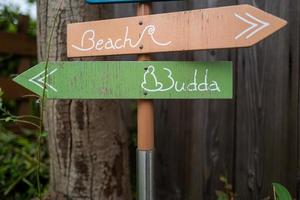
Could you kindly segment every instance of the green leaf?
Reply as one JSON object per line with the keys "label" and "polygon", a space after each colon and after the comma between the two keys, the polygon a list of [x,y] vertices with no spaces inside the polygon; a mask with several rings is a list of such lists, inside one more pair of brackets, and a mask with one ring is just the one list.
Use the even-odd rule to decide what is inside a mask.
{"label": "green leaf", "polygon": [[2,97],[4,93],[0,87],[0,97]]}
{"label": "green leaf", "polygon": [[225,192],[218,190],[216,191],[217,199],[218,200],[229,200],[229,197]]}
{"label": "green leaf", "polygon": [[35,168],[33,168],[31,169],[25,173],[20,175],[17,179],[12,182],[5,191],[4,193],[5,197],[8,193],[10,193],[11,190],[21,181],[32,173],[37,169]]}
{"label": "green leaf", "polygon": [[5,120],[5,122],[8,122],[12,120],[12,118],[10,117],[6,117]]}
{"label": "green leaf", "polygon": [[220,176],[219,180],[224,183],[227,183],[228,182],[226,177],[222,176]]}
{"label": "green leaf", "polygon": [[2,97],[4,93],[0,87],[0,109],[1,109],[3,105],[2,98]]}
{"label": "green leaf", "polygon": [[292,198],[289,192],[285,187],[280,184],[276,183],[272,183],[275,197],[274,196],[275,200],[292,200]]}
{"label": "green leaf", "polygon": [[42,132],[41,137],[47,137],[48,136],[48,132]]}

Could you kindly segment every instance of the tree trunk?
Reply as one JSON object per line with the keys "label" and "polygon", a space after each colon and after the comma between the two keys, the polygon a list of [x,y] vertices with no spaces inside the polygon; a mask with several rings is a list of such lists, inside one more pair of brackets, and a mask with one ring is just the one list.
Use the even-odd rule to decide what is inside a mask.
{"label": "tree trunk", "polygon": [[[76,200],[95,199],[108,200],[119,199],[131,199],[128,160],[128,134],[122,116],[122,111],[120,101],[105,101],[95,100],[91,101],[75,100],[48,100],[45,115],[45,127],[49,133],[50,175],[50,199],[72,199]],[[85,4],[83,0],[69,1],[65,0],[60,13],[55,28],[50,53],[50,60],[54,61],[61,60],[67,60],[66,51],[66,27],[68,23],[99,19],[100,13],[103,9],[97,5],[90,6]],[[38,0],[38,49],[39,61],[44,61],[47,56],[47,42],[50,36],[52,26],[61,0]]]}

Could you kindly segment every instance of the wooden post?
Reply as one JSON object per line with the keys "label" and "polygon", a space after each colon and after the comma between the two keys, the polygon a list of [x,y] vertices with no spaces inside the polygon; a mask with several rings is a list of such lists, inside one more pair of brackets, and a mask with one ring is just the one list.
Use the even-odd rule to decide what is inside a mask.
{"label": "wooden post", "polygon": [[[138,149],[143,151],[152,150],[154,149],[154,108],[153,101],[151,100],[139,100],[138,103],[138,113],[137,117],[138,123],[138,135],[137,139],[138,143]],[[148,55],[139,55],[138,58],[139,61],[147,61],[151,60],[150,56]]]}
{"label": "wooden post", "polygon": [[[138,100],[138,110],[137,119],[138,123],[137,148],[137,173],[138,177],[137,181],[138,187],[137,185],[138,191],[138,200],[154,200],[154,196],[153,165],[154,136],[154,106],[152,100]],[[151,10],[152,8],[151,3],[140,3],[137,7],[137,15],[140,16],[147,15],[151,14]],[[150,55],[139,55],[138,58],[139,61],[147,61],[151,60]],[[144,22],[143,23],[142,18],[139,22],[139,25],[142,26]],[[143,48],[143,44],[141,44],[140,48]]]}
{"label": "wooden post", "polygon": [[138,103],[138,149],[143,151],[152,150],[154,149],[154,110],[153,101],[151,100],[139,100]]}

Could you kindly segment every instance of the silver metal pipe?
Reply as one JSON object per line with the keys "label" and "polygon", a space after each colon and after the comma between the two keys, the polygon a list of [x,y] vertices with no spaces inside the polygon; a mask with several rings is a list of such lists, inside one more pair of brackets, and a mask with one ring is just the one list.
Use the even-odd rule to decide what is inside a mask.
{"label": "silver metal pipe", "polygon": [[153,156],[154,152],[151,150],[145,151],[137,150],[137,168],[138,174],[137,172],[138,196],[138,200],[154,200],[154,181],[153,177],[154,173],[153,168],[154,170],[153,161]]}

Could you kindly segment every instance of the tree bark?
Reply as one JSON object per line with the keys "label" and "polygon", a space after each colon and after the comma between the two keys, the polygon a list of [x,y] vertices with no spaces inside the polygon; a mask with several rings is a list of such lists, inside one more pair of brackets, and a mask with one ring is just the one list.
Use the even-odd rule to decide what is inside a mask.
{"label": "tree bark", "polygon": [[[49,191],[50,199],[71,199],[75,200],[95,199],[107,200],[120,199],[131,199],[128,156],[128,132],[122,117],[122,111],[120,101],[82,100],[47,100],[45,116],[45,126],[49,134],[48,140],[49,144],[50,164],[50,186]],[[63,60],[67,60],[66,51],[66,27],[68,23],[79,22],[99,19],[100,13],[103,14],[103,8],[95,5],[91,6],[84,3],[84,0],[65,0],[58,17],[53,36],[50,53],[50,60],[54,61]],[[55,17],[61,0],[38,0],[38,51],[39,61],[44,61],[47,56],[47,45]]]}

